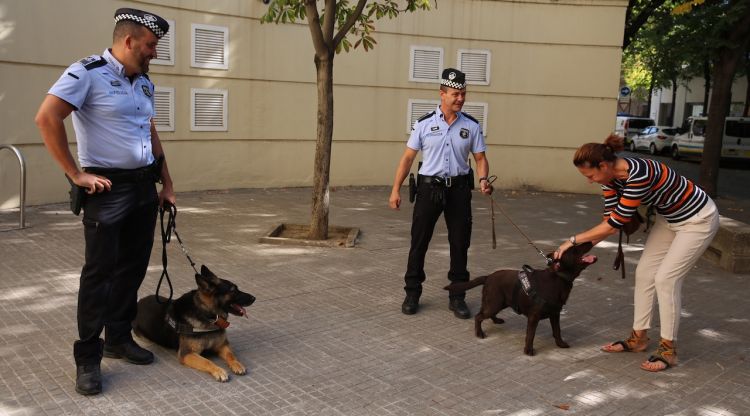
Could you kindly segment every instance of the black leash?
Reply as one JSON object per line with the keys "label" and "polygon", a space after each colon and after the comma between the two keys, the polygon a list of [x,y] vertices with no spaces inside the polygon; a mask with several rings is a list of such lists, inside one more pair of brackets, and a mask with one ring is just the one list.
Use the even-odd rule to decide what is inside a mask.
{"label": "black leash", "polygon": [[[176,223],[177,209],[175,205],[165,200],[163,204],[159,209],[161,229],[162,245],[162,256],[163,270],[156,289],[156,299],[158,303],[163,303],[159,301],[159,293],[162,282],[165,278],[169,286],[169,297],[167,303],[171,302],[173,295],[173,287],[167,269],[168,262],[167,257],[167,245],[171,240],[172,232],[176,236],[182,250],[196,274],[199,274],[192,259],[189,255],[176,229]],[[164,219],[165,212],[168,212],[166,228],[165,226]]]}
{"label": "black leash", "polygon": [[[494,207],[497,206],[500,211],[506,218],[516,229],[520,234],[524,236],[530,245],[544,258],[547,265],[553,264],[553,259],[549,257],[540,249],[535,245],[532,241],[512,220],[505,212],[501,206],[495,202],[494,198],[491,193],[489,196],[491,203],[492,226],[493,248],[496,248],[496,239],[494,217]],[[492,175],[487,179],[490,186],[496,181],[497,177],[496,175]]]}

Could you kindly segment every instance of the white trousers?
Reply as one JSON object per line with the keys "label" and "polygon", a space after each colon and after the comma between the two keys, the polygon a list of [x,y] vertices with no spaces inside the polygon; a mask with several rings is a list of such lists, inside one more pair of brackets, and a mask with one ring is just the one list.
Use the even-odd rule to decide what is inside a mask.
{"label": "white trousers", "polygon": [[719,227],[719,215],[715,204],[710,198],[706,205],[692,217],[679,223],[668,223],[662,216],[657,214],[655,223],[649,234],[635,273],[634,308],[634,319],[633,330],[643,330],[651,328],[654,305],[654,300],[658,301],[661,334],[661,338],[668,340],[676,340],[681,312],[681,291],[684,278],[710,244]]}

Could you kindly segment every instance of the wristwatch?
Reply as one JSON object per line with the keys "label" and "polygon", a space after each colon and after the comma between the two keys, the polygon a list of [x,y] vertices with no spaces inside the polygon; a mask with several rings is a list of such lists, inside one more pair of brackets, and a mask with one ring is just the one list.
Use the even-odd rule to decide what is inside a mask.
{"label": "wristwatch", "polygon": [[576,239],[575,235],[571,235],[573,236],[570,236],[569,240],[573,246],[577,246]]}

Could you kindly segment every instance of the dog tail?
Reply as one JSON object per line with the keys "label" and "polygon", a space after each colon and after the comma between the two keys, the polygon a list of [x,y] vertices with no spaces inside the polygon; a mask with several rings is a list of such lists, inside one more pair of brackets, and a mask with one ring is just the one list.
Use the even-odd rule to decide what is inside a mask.
{"label": "dog tail", "polygon": [[465,291],[484,284],[486,280],[487,276],[481,276],[466,282],[454,282],[449,285],[444,287],[444,289],[453,292],[460,292]]}

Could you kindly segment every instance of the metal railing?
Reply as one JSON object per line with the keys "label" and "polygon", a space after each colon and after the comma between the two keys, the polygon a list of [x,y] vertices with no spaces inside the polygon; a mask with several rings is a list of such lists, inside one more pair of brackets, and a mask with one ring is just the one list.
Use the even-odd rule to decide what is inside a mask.
{"label": "metal railing", "polygon": [[26,170],[25,161],[19,149],[12,145],[0,144],[0,152],[3,149],[8,149],[14,153],[18,160],[20,171],[20,202],[19,206],[20,214],[19,227],[7,230],[0,230],[1,231],[6,231],[25,228],[25,203],[26,181]]}

